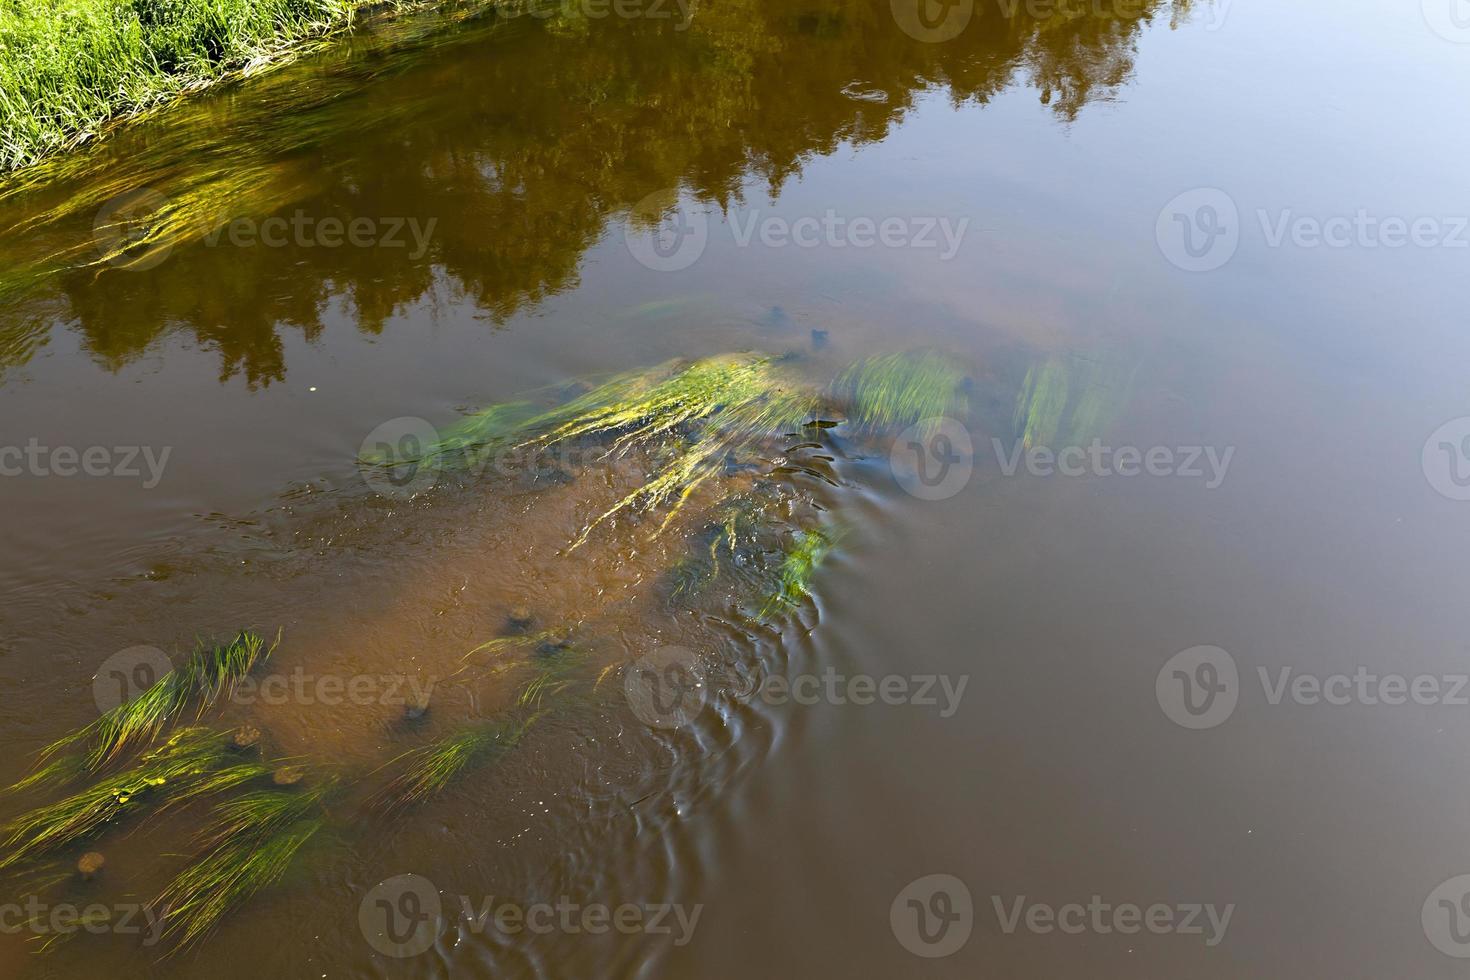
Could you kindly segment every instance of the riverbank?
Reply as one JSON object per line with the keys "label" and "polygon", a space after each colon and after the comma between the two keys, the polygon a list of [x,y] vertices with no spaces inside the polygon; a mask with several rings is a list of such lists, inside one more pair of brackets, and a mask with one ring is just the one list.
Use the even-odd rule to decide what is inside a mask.
{"label": "riverbank", "polygon": [[412,4],[405,0],[27,0],[0,0],[0,178],[96,138],[117,121],[133,118],[225,80],[283,64],[327,38],[347,30],[369,15],[395,13]]}

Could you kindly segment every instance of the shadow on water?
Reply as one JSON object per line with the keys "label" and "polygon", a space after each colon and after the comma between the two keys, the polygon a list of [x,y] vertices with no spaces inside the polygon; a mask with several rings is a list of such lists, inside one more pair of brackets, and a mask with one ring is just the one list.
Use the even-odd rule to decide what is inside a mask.
{"label": "shadow on water", "polygon": [[[25,364],[59,324],[76,331],[96,361],[116,371],[174,331],[219,354],[220,376],[262,386],[285,377],[283,328],[317,337],[329,307],[346,311],[366,335],[379,332],[394,312],[421,300],[471,303],[496,324],[577,283],[582,253],[655,191],[675,188],[726,208],[752,178],[779,190],[813,156],[882,139],[924,92],[945,91],[953,101],[983,103],[1016,83],[1032,86],[1062,124],[1092,101],[1109,99],[1130,74],[1136,36],[1153,19],[1187,17],[1191,0],[1139,4],[1139,16],[1099,16],[1093,4],[1038,21],[1020,5],[980,3],[969,26],[952,40],[930,44],[896,28],[888,5],[846,0],[779,4],[756,0],[720,0],[691,7],[649,6],[661,16],[591,19],[562,5],[539,17],[490,12],[420,15],[343,43],[327,52],[120,132],[106,143],[0,192],[7,218],[0,234],[0,289],[10,308],[0,322],[0,368]],[[259,223],[272,216],[291,221],[370,219],[375,247],[328,247],[280,228],[279,247],[241,247],[229,224],[239,218]]]}

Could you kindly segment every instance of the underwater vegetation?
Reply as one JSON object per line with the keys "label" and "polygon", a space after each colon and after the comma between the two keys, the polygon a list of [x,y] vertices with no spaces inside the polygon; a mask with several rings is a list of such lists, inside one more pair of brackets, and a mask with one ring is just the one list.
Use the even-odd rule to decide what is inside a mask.
{"label": "underwater vegetation", "polygon": [[778,358],[751,354],[730,354],[699,360],[687,365],[668,364],[611,378],[565,404],[534,414],[525,403],[494,405],[451,426],[436,444],[425,449],[423,460],[455,455],[474,457],[472,450],[510,442],[516,449],[543,450],[595,442],[604,461],[642,452],[649,453],[651,466],[644,484],[593,519],[571,545],[575,550],[595,528],[622,512],[672,504],[662,526],[666,525],[701,484],[724,470],[726,457],[745,454],[763,441],[800,427],[818,406],[814,392],[800,388]]}
{"label": "underwater vegetation", "polygon": [[748,556],[767,520],[758,502],[748,495],[743,494],[719,508],[710,521],[697,535],[689,553],[677,561],[669,571],[668,588],[670,600],[696,599],[726,571],[749,563]]}
{"label": "underwater vegetation", "polygon": [[[199,646],[183,665],[170,671],[137,697],[106,712],[93,723],[41,750],[42,766],[15,788],[22,788],[101,769],[125,751],[154,740],[168,724],[179,719],[192,702],[196,707],[196,718],[222,699],[228,699],[246,676],[274,652],[280,636],[268,649],[263,638],[254,632],[242,631],[231,642],[211,647]],[[74,748],[81,751],[63,755]]]}
{"label": "underwater vegetation", "polygon": [[[610,460],[641,452],[650,464],[643,484],[590,521],[570,546],[575,551],[598,526],[622,513],[669,507],[657,530],[664,531],[699,487],[727,470],[729,462],[757,458],[779,437],[798,433],[829,411],[845,415],[853,437],[869,437],[967,410],[963,370],[953,359],[937,352],[921,351],[870,358],[853,364],[825,389],[803,378],[789,359],[754,353],[733,353],[622,374],[557,407],[536,413],[525,401],[492,405],[448,426],[437,443],[424,448],[418,460],[459,460],[471,466],[489,449],[507,445],[517,449],[545,449],[590,442],[598,446],[601,460]],[[363,464],[381,464],[383,460],[364,456]]]}
{"label": "underwater vegetation", "polygon": [[260,789],[217,804],[213,822],[200,833],[201,854],[167,886],[155,904],[165,912],[165,933],[184,947],[206,936],[225,915],[260,891],[278,882],[290,867],[297,854],[326,824],[325,802],[336,788],[329,780],[305,789]]}
{"label": "underwater vegetation", "polygon": [[766,599],[760,618],[767,619],[780,612],[796,607],[804,599],[810,596],[814,576],[841,536],[841,532],[823,528],[796,531],[791,539],[776,572],[776,588]]}
{"label": "underwater vegetation", "polygon": [[64,798],[22,814],[0,828],[7,852],[0,859],[0,868],[6,868],[88,838],[125,817],[170,804],[175,805],[238,786],[271,771],[256,761],[242,761],[231,752],[224,737],[210,729],[195,727],[177,731],[165,744],[142,754],[134,765]]}
{"label": "underwater vegetation", "polygon": [[402,769],[374,798],[373,803],[379,809],[390,812],[427,800],[441,791],[471,766],[480,765],[515,747],[540,716],[539,712],[521,720],[486,724],[449,735],[435,742],[409,751],[392,762]]}
{"label": "underwater vegetation", "polygon": [[963,390],[965,375],[959,364],[951,358],[933,350],[913,353],[898,353],[867,358],[842,371],[831,387],[832,400],[846,408],[849,423],[858,433],[871,434],[950,416],[963,415],[967,410],[967,398]]}
{"label": "underwater vegetation", "polygon": [[1013,423],[1027,449],[1037,446],[1082,446],[1101,435],[1119,415],[1129,399],[1135,370],[1109,361],[1057,355],[1036,364],[1029,369],[1017,398]]}
{"label": "underwater vegetation", "polygon": [[[926,419],[966,411],[965,371],[945,355],[928,351],[870,358],[852,365],[825,384],[804,377],[799,360],[746,352],[665,364],[604,379],[555,406],[524,400],[490,406],[447,427],[421,457],[472,469],[484,447],[538,449],[575,445],[592,466],[634,456],[645,481],[607,507],[599,504],[570,547],[547,558],[564,561],[598,527],[622,513],[664,511],[652,534],[663,534],[680,512],[699,513],[673,537],[667,574],[654,580],[681,607],[703,602],[769,627],[811,598],[820,567],[843,537],[841,524],[812,493],[841,490],[836,458],[882,451],[880,440]],[[203,941],[235,908],[279,883],[333,824],[331,811],[354,788],[369,813],[395,817],[514,750],[543,717],[577,703],[621,664],[608,662],[594,680],[590,626],[584,621],[536,624],[542,617],[518,605],[503,622],[501,634],[477,645],[462,657],[466,685],[479,677],[511,675],[504,707],[407,749],[363,777],[323,776],[305,759],[287,766],[262,758],[260,729],[248,724],[229,734],[199,726],[169,728],[221,704],[280,644],[242,630],[226,643],[198,645],[188,658],[134,698],[43,750],[40,767],[12,791],[71,781],[61,799],[32,808],[0,827],[5,852],[0,869],[11,869],[89,840],[133,817],[206,804],[192,855],[156,898],[175,951]]]}

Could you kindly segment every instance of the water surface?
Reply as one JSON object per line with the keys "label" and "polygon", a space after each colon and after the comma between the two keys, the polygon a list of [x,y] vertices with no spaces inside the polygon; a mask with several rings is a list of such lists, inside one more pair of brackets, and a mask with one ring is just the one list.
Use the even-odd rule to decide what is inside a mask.
{"label": "water surface", "polygon": [[[667,16],[428,16],[389,26],[112,136],[49,181],[9,193],[2,205],[5,304],[0,320],[0,445],[167,449],[162,475],[0,478],[2,781],[19,779],[35,750],[96,717],[91,676],[115,652],[141,643],[173,652],[248,624],[285,634],[272,671],[441,681],[428,725],[406,731],[388,705],[230,705],[220,723],[257,722],[277,752],[331,762],[357,780],[411,746],[504,707],[506,683],[450,681],[462,658],[524,603],[543,621],[578,622],[598,673],[668,644],[699,650],[737,680],[761,674],[968,678],[957,705],[762,702],[730,682],[689,726],[649,728],[609,682],[539,726],[516,751],[395,822],[340,811],[332,841],[197,948],[166,957],[129,935],[79,936],[38,958],[25,932],[4,938],[6,968],[25,975],[278,976],[1459,976],[1420,916],[1439,883],[1469,870],[1463,705],[1270,702],[1257,673],[1446,675],[1465,671],[1463,509],[1423,448],[1438,427],[1467,413],[1463,164],[1466,53],[1413,3],[1073,5],[1075,17],[981,2],[961,32],[942,42],[911,36],[888,3],[709,0]],[[400,416],[447,426],[466,411],[531,392],[550,402],[607,373],[743,350],[786,356],[817,380],[861,357],[919,348],[942,350],[966,367],[975,471],[957,493],[928,501],[903,490],[882,446],[831,435],[833,484],[802,483],[783,519],[840,522],[847,532],[804,603],[773,626],[751,627],[709,606],[682,612],[659,585],[680,548],[623,522],[565,553],[595,508],[638,482],[637,470],[448,479],[412,498],[375,492],[355,460],[368,433]],[[1006,470],[1026,426],[1027,378],[1050,370],[1070,409],[1036,442],[1230,453],[1220,478]],[[523,903],[672,903],[701,912],[690,936],[475,933],[459,916],[459,895]],[[1224,935],[1005,930],[1000,915],[1025,902],[1233,906]],[[380,881],[411,872],[435,884],[452,920],[429,952],[399,960],[375,950],[359,923],[362,899]],[[149,901],[188,852],[188,819],[105,836],[106,877],[50,900]],[[1171,656],[1202,644],[1228,650],[1239,671],[1239,704],[1223,725],[1195,731],[1171,721],[1155,682]],[[934,873],[963,880],[975,905],[970,940],[944,959],[910,953],[889,913],[909,883]],[[97,213],[144,190],[203,215],[143,261],[97,262]],[[1357,216],[1435,220],[1433,245],[1271,243],[1280,221]],[[1192,255],[1171,232],[1224,200],[1238,211],[1236,249]],[[323,244],[321,219],[369,220],[371,244]],[[316,227],[273,246],[258,235],[272,216]],[[853,223],[892,221],[895,238],[863,245]],[[696,257],[669,230],[703,225]]]}

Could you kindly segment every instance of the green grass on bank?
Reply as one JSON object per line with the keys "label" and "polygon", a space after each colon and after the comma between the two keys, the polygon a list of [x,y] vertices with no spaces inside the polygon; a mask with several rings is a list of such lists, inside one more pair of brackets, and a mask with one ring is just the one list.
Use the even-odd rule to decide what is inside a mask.
{"label": "green grass on bank", "polygon": [[231,72],[266,63],[304,41],[350,24],[354,13],[377,0],[0,0],[0,174],[25,166],[95,135],[108,120],[135,114],[214,81]]}

